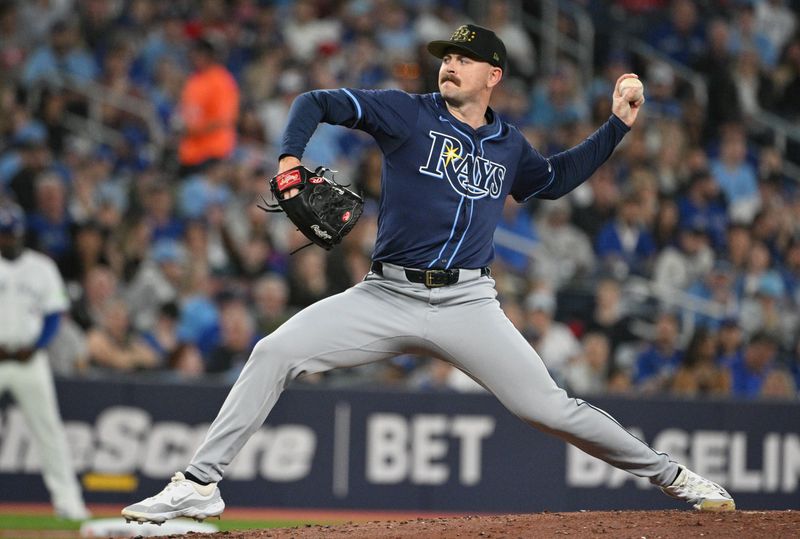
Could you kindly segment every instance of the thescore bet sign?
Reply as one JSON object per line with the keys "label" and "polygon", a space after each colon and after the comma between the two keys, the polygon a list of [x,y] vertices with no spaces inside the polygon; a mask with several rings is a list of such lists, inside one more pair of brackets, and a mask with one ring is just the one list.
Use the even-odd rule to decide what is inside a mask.
{"label": "thescore bet sign", "polygon": [[[625,508],[670,508],[675,506],[645,480],[613,468],[552,437],[527,426],[487,395],[337,391],[297,389],[287,391],[266,423],[251,438],[228,468],[221,488],[229,506],[263,506],[501,512]],[[148,385],[121,381],[115,384],[60,380],[59,397],[77,472],[84,478],[88,473],[133,476],[131,491],[89,490],[86,498],[91,502],[124,503],[152,494],[189,462],[229,388],[225,386]],[[797,403],[752,403],[716,401],[697,408],[686,401],[599,399],[597,403],[628,425],[633,434],[730,489],[737,497],[737,504],[751,509],[800,507],[800,433],[788,418],[800,416]],[[0,402],[0,481],[16,487],[0,490],[0,501],[47,501],[36,451],[22,415],[9,398]]]}

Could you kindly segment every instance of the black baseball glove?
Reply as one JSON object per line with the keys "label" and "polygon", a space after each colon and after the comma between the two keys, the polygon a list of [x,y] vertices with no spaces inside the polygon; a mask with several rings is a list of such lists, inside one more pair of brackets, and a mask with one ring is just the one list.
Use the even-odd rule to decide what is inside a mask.
{"label": "black baseball glove", "polygon": [[[265,205],[258,207],[269,212],[284,212],[303,234],[312,242],[327,250],[341,242],[342,238],[350,232],[355,225],[363,210],[363,199],[351,190],[335,182],[333,178],[333,171],[320,166],[313,172],[300,164],[277,175],[270,180],[270,190],[277,204],[270,204],[264,201]],[[292,189],[298,189],[299,193],[290,198],[285,198],[285,194]]]}

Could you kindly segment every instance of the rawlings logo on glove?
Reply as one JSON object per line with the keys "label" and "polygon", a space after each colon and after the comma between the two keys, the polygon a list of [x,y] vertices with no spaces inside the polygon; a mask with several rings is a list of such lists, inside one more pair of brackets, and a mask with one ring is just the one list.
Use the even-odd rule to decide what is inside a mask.
{"label": "rawlings logo on glove", "polygon": [[[328,250],[341,241],[354,227],[363,210],[363,200],[359,195],[335,182],[333,178],[333,172],[323,167],[319,167],[313,172],[303,166],[299,165],[273,177],[269,182],[271,192],[277,204],[266,203],[259,208],[269,212],[285,212],[287,216],[308,239],[315,244]],[[284,197],[290,189],[297,189],[299,193],[289,198]]]}
{"label": "rawlings logo on glove", "polygon": [[310,226],[313,231],[314,231],[317,236],[324,240],[331,240],[332,238],[329,234],[320,228],[318,224],[314,224]]}

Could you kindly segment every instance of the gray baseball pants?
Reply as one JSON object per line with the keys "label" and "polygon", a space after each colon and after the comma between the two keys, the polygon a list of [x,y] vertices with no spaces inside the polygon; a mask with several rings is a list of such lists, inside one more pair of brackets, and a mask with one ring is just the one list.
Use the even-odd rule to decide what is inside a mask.
{"label": "gray baseball pants", "polygon": [[392,357],[409,349],[427,349],[434,355],[448,361],[478,381],[491,392],[513,413],[529,424],[576,446],[591,455],[661,486],[670,485],[678,473],[677,464],[629,433],[607,413],[581,400],[572,398],[554,382],[537,353],[506,317],[497,300],[493,280],[476,270],[462,270],[459,282],[453,285],[430,289],[421,284],[409,283],[401,267],[383,263],[383,276],[370,273],[364,281],[340,294],[326,298],[303,310],[258,343],[187,469],[202,481],[220,481],[226,468],[252,434],[261,427],[282,392],[293,379],[301,375],[360,365]]}

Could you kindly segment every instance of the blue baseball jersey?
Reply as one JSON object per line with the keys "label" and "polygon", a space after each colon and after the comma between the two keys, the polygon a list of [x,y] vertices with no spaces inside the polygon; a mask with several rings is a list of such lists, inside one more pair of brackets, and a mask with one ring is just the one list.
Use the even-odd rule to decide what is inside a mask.
{"label": "blue baseball jersey", "polygon": [[339,89],[311,91],[300,95],[292,105],[282,142],[281,157],[289,155],[301,158],[307,143],[320,122],[360,129],[371,135],[382,150],[383,158],[377,237],[373,259],[412,268],[480,268],[488,265],[494,257],[493,235],[500,219],[505,198],[510,195],[520,202],[532,197],[552,199],[566,194],[588,178],[610,155],[629,128],[614,115],[594,133],[576,147],[546,159],[532,147],[518,129],[500,119],[491,109],[487,109],[487,124],[476,129],[460,121],[449,112],[440,94],[410,94],[396,90]]}

